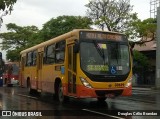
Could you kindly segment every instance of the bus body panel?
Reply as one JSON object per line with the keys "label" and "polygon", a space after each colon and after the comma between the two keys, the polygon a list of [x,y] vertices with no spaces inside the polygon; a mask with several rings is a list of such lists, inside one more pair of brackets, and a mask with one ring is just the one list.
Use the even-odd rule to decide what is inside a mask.
{"label": "bus body panel", "polygon": [[36,82],[37,84],[36,79],[37,78],[36,75],[37,77],[36,72],[36,67],[31,67],[33,66],[29,67],[25,67],[24,69],[24,73],[25,72],[23,77],[24,77],[23,81],[24,79],[24,86],[27,87],[27,80],[30,80],[31,82],[31,88],[36,89]]}
{"label": "bus body panel", "polygon": [[[62,79],[62,75],[60,71],[59,67],[63,65],[56,65],[52,64],[54,65],[43,65],[42,74],[42,91],[46,91],[52,93],[54,93],[54,87],[55,79],[58,78]],[[58,67],[58,69],[55,68]]]}

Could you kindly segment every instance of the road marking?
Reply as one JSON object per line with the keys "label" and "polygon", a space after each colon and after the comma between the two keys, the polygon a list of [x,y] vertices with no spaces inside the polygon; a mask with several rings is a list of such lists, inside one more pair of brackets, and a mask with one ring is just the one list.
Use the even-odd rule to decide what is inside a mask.
{"label": "road marking", "polygon": [[[132,98],[127,97],[126,99],[122,98],[124,99],[119,98],[118,100],[122,100],[125,101],[129,100],[136,101],[144,103],[155,103],[156,101],[149,100],[145,100]],[[114,102],[114,101],[113,100],[113,102]]]}
{"label": "road marking", "polygon": [[116,116],[111,115],[99,112],[87,109],[83,109],[81,110],[86,111],[97,114],[110,117],[118,119],[126,119],[124,118],[123,118]]}
{"label": "road marking", "polygon": [[26,95],[20,94],[16,94],[23,97],[25,97],[34,99],[38,99],[38,98]]}

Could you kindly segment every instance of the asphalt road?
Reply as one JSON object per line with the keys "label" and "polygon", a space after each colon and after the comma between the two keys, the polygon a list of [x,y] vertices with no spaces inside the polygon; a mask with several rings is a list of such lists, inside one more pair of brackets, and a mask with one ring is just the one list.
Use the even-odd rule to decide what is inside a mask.
{"label": "asphalt road", "polygon": [[[85,119],[91,118],[96,119],[158,119],[160,118],[160,91],[156,90],[144,89],[134,89],[133,91],[133,95],[130,97],[118,97],[114,99],[108,99],[104,102],[99,102],[95,99],[76,99],[72,98],[67,102],[62,104],[55,100],[53,95],[51,94],[44,93],[40,95],[38,94],[31,94],[33,95],[28,94],[27,89],[16,86],[12,87],[0,87],[0,103],[1,115],[3,110],[3,117],[1,116],[0,119],[13,119],[11,118],[18,119],[31,119],[45,119],[43,118],[50,119],[48,118],[57,119],[73,119],[71,118],[78,119]],[[4,111],[10,111],[12,116],[6,116]]]}

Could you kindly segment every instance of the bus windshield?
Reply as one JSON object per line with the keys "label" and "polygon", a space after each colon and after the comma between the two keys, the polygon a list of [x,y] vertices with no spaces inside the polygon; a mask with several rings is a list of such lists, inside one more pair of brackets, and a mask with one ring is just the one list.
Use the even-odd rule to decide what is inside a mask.
{"label": "bus windshield", "polygon": [[129,72],[130,68],[129,57],[129,49],[127,43],[115,42],[102,42],[94,40],[90,40],[90,42],[88,42],[84,41],[80,43],[80,48],[81,66],[82,70],[90,74],[99,75],[125,75]]}

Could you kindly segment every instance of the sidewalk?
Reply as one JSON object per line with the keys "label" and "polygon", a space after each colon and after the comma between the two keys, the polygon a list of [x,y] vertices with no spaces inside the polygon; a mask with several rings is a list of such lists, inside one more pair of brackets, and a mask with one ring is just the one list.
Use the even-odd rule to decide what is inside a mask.
{"label": "sidewalk", "polygon": [[135,85],[137,86],[133,86],[132,89],[135,90],[147,90],[145,91],[149,90],[147,91],[152,90],[158,90],[160,89],[156,89],[154,85]]}
{"label": "sidewalk", "polygon": [[154,90],[152,88],[148,88],[144,87],[146,88],[142,87],[132,87],[132,90],[146,90],[144,91]]}

